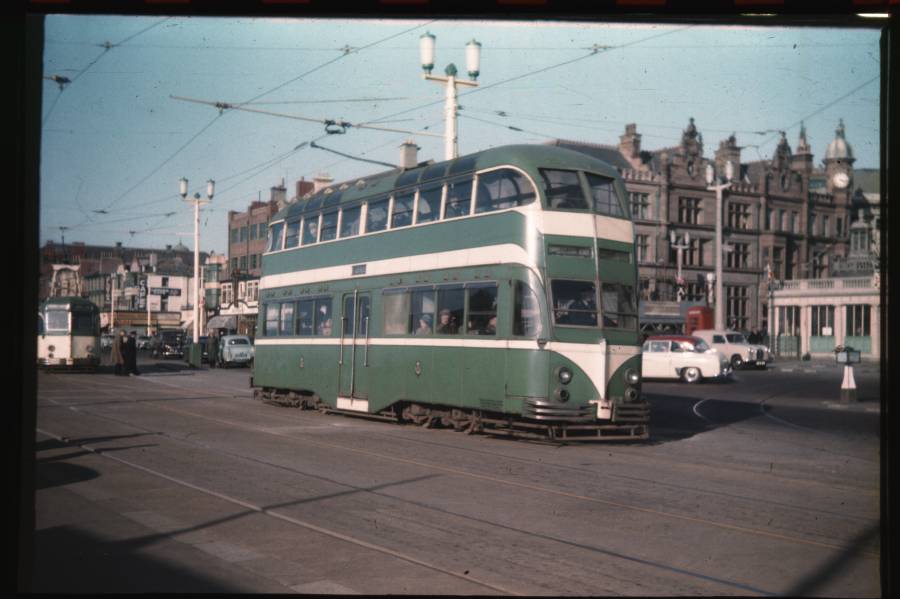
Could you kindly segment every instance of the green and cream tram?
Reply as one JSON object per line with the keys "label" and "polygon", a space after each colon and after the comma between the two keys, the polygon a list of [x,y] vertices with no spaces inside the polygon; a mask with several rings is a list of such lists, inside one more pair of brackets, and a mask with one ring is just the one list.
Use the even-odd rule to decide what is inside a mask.
{"label": "green and cream tram", "polygon": [[98,307],[89,300],[75,296],[68,297],[51,297],[42,302],[39,311],[38,351],[37,356],[39,366],[66,368],[82,368],[95,369],[100,363],[101,350],[100,343],[100,316]]}
{"label": "green and cream tram", "polygon": [[637,314],[634,227],[625,204],[624,186],[613,167],[583,154],[551,146],[517,145],[495,148],[448,161],[384,173],[324,189],[288,205],[270,220],[268,248],[263,257],[253,385],[255,397],[266,401],[468,430],[556,438],[647,438],[650,407],[640,394],[641,362]]}

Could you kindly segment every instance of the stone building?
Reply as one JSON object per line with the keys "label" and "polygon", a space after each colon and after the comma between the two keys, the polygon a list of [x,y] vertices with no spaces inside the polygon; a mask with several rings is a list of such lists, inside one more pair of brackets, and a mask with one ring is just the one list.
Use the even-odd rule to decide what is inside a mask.
{"label": "stone building", "polygon": [[[643,149],[636,124],[627,124],[617,146],[554,139],[550,144],[577,150],[615,165],[623,177],[636,226],[636,246],[642,303],[675,301],[681,287],[684,301],[706,301],[711,294],[708,274],[714,272],[716,193],[706,188],[705,169],[709,163],[723,179],[728,160],[734,166],[730,187],[723,193],[723,282],[726,322],[737,330],[768,329],[768,280],[783,280],[828,278],[836,256],[847,256],[850,241],[851,207],[855,191],[852,148],[846,141],[843,123],[838,124],[834,138],[828,145],[821,165],[815,165],[812,149],[802,125],[794,150],[782,132],[773,159],[748,161],[734,134],[721,141],[711,157],[704,155],[703,136],[691,118],[677,145],[650,151]],[[682,281],[677,280],[677,257],[672,241],[683,242],[687,233],[687,240],[682,251]]]}

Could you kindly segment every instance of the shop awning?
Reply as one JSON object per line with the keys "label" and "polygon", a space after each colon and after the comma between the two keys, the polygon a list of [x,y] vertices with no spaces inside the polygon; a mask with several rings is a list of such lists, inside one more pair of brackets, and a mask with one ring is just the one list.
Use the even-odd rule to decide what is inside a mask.
{"label": "shop awning", "polygon": [[207,331],[210,331],[214,329],[221,329],[236,330],[237,326],[237,319],[236,315],[218,315],[209,319],[207,325]]}

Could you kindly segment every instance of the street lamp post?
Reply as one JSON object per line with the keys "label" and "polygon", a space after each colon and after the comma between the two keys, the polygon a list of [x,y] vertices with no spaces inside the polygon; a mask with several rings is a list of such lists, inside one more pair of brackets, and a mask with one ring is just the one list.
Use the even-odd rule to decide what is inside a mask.
{"label": "street lamp post", "polygon": [[723,240],[722,223],[723,201],[723,192],[730,187],[733,174],[733,162],[727,161],[725,169],[725,181],[720,183],[716,181],[715,171],[712,164],[707,164],[706,173],[707,190],[716,192],[715,227],[715,302],[714,306],[715,320],[715,328],[722,331],[725,327],[725,320],[723,296],[722,263]]}
{"label": "street lamp post", "polygon": [[467,69],[470,80],[461,80],[456,78],[457,72],[456,66],[451,62],[445,69],[446,77],[432,76],[431,72],[434,66],[435,35],[426,32],[420,39],[420,55],[424,79],[446,84],[445,105],[445,160],[457,158],[458,152],[457,125],[457,85],[473,87],[478,87],[476,80],[479,74],[481,44],[473,39],[466,46],[466,59]]}
{"label": "street lamp post", "polygon": [[670,231],[670,246],[676,250],[676,262],[677,266],[676,279],[676,298],[678,302],[683,302],[685,295],[685,284],[682,273],[683,251],[690,247],[690,237],[689,233],[685,233],[682,238],[681,243],[678,243],[677,237],[675,231]]}
{"label": "street lamp post", "polygon": [[[199,193],[195,193],[192,199],[187,200],[188,188],[188,180],[184,177],[179,180],[180,188],[180,194],[184,200],[194,204],[194,297],[192,302],[193,306],[193,338],[192,353],[196,353],[199,340],[199,302],[201,285],[199,279],[199,209],[200,205],[211,201],[214,194],[214,181],[210,179],[207,183],[207,199],[203,200]],[[199,367],[199,358],[196,364]],[[194,360],[194,356],[192,355],[192,364]]]}

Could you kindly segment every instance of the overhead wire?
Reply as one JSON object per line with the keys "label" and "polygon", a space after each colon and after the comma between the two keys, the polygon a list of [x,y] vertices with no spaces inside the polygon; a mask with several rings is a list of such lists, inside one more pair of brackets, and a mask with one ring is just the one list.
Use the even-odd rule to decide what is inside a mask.
{"label": "overhead wire", "polygon": [[[257,95],[236,106],[241,106],[255,101],[305,77],[349,55],[374,46],[428,25],[435,21],[431,20],[400,32],[381,39],[361,47],[352,49],[352,52],[346,52],[337,57],[307,71],[302,74]],[[160,170],[215,123],[222,114],[220,113],[197,131],[194,135],[147,175],[143,177],[134,185],[107,205],[103,210],[107,210],[116,204]],[[153,27],[165,21],[165,19],[138,32],[115,45],[121,45]],[[88,67],[92,66],[101,57],[97,57]],[[296,148],[288,154],[295,153],[299,149]],[[74,227],[78,227],[84,224],[83,221]]]}

